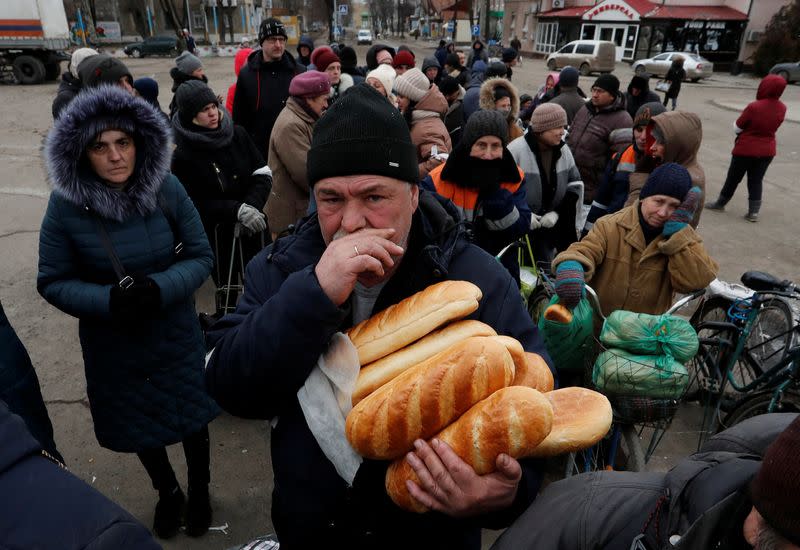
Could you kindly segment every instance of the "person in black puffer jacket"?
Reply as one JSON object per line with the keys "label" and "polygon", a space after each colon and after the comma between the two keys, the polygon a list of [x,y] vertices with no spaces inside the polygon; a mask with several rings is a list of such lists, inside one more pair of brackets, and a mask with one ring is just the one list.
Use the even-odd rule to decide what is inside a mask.
{"label": "person in black puffer jacket", "polygon": [[72,53],[69,65],[69,70],[62,74],[57,93],[52,105],[52,109],[53,119],[57,118],[60,113],[63,109],[82,89],[82,84],[79,77],[78,69],[78,65],[88,57],[98,55],[97,51],[91,48],[80,48]]}
{"label": "person in black puffer jacket", "polygon": [[[263,246],[262,242],[268,242],[267,224],[262,212],[272,185],[271,172],[243,127],[234,124],[230,115],[219,104],[214,92],[201,81],[188,82],[180,87],[176,96],[178,110],[172,121],[177,146],[172,159],[172,171],[183,184],[197,209],[215,255],[215,268],[211,274],[217,286],[227,283],[235,224],[240,223],[245,232],[242,241],[243,259],[235,258],[233,276],[234,284],[241,272],[241,262],[245,265]],[[235,292],[230,302],[235,303]]]}

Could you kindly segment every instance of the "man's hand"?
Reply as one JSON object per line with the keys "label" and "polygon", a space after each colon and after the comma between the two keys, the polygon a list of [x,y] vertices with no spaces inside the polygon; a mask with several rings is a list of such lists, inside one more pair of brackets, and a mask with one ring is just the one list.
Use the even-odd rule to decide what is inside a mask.
{"label": "man's hand", "polygon": [[364,229],[333,241],[329,244],[316,266],[315,273],[324,292],[335,305],[339,306],[346,301],[352,292],[356,282],[360,276],[369,275],[380,278],[395,265],[395,258],[405,253],[403,248],[389,240],[395,233],[395,229],[387,229]]}
{"label": "man's hand", "polygon": [[406,455],[406,459],[417,475],[420,481],[419,485],[409,480],[406,484],[411,496],[430,509],[455,517],[466,517],[484,514],[509,507],[513,503],[522,473],[521,465],[507,454],[500,454],[496,461],[497,471],[482,476],[475,473],[472,467],[465,462],[445,443],[437,439],[433,439],[430,445],[422,440],[415,441],[415,450]]}
{"label": "man's hand", "polygon": [[692,220],[702,197],[702,190],[697,186],[693,186],[687,193],[683,201],[680,205],[672,214],[662,229],[662,233],[665,237],[669,237],[687,226]]}

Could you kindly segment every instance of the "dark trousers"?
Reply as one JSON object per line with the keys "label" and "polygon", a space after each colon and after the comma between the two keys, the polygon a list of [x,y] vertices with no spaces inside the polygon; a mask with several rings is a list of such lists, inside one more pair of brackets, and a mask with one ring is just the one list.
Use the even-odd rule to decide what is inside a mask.
{"label": "dark trousers", "polygon": [[[210,451],[209,434],[207,426],[201,430],[185,438],[182,443],[187,463],[189,488],[206,488],[210,480]],[[150,449],[136,453],[145,468],[152,481],[154,488],[161,493],[169,493],[179,485],[170,462],[165,447],[156,449]]]}
{"label": "dark trousers", "polygon": [[763,182],[763,178],[773,157],[746,157],[734,155],[733,154],[725,182],[720,194],[723,198],[728,199],[732,198],[738,185],[746,173],[749,198],[750,201],[760,201],[762,198]]}

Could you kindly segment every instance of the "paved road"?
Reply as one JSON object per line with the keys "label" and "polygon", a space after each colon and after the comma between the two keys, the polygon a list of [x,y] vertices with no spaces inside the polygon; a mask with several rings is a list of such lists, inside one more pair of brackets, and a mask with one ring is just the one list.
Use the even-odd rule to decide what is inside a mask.
{"label": "paved road", "polygon": [[[55,83],[32,87],[0,86],[0,101],[4,106],[4,131],[0,137],[0,161],[4,167],[0,190],[0,298],[36,366],[56,432],[56,440],[71,470],[150,525],[156,497],[136,457],[101,450],[94,437],[86,396],[76,321],[46,304],[35,291],[39,224],[49,195],[40,150],[43,138],[51,125],[50,104],[56,90]],[[761,223],[751,224],[742,219],[746,206],[746,193],[740,190],[726,213],[705,212],[700,229],[712,254],[721,263],[721,278],[735,281],[744,270],[757,268],[800,281],[800,247],[796,235],[800,205],[799,177],[800,123],[786,122],[778,133],[779,153],[768,172]],[[212,497],[216,523],[229,523],[229,534],[210,533],[197,541],[181,536],[165,544],[165,548],[221,549],[271,531],[269,516],[271,481],[266,422],[237,420],[225,414],[211,424],[212,458]],[[700,156],[712,196],[720,189],[728,166],[733,137],[732,124],[738,113],[718,105],[738,110],[754,97],[757,79],[719,74],[705,82],[684,85],[679,107],[699,113],[705,129]],[[650,467],[662,469],[692,450],[699,411],[686,406]],[[167,106],[171,96],[168,72],[173,62],[165,57],[128,61],[134,76],[154,76],[161,85],[161,104]],[[514,72],[514,81],[523,92],[534,93],[547,74],[543,61],[526,59]],[[209,58],[204,60],[212,88],[223,96],[233,80],[233,58]],[[790,86],[784,96],[795,118],[800,104],[800,86]],[[169,451],[185,486],[185,468],[179,445]],[[198,302],[201,309],[212,309],[209,287],[203,287]],[[427,43],[412,43],[419,61],[434,50]],[[620,65],[616,72],[626,85],[632,75],[628,66]],[[580,85],[588,91],[594,78],[582,77]],[[357,47],[361,62],[367,47]]]}

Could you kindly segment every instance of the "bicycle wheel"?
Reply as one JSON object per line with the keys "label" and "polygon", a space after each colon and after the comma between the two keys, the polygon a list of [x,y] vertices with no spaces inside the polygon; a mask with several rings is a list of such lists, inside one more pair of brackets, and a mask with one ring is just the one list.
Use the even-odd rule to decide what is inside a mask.
{"label": "bicycle wheel", "polygon": [[784,299],[776,297],[764,302],[761,306],[746,343],[744,353],[748,355],[739,362],[746,361],[752,372],[759,375],[767,371],[781,361],[792,344],[793,336],[793,320],[791,307]]}
{"label": "bicycle wheel", "polygon": [[784,391],[777,401],[773,409],[769,410],[770,405],[775,394],[771,389],[770,391],[760,392],[749,397],[741,401],[726,417],[723,423],[723,428],[727,428],[739,423],[748,418],[771,412],[800,412],[800,392],[793,390],[788,390]]}

